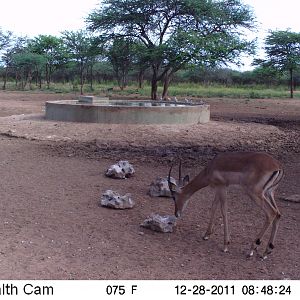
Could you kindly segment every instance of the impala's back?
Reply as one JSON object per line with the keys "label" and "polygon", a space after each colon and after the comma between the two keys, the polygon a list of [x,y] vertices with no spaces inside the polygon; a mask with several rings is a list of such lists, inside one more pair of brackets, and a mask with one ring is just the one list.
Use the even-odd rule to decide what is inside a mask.
{"label": "impala's back", "polygon": [[253,184],[263,187],[265,184],[272,176],[275,172],[282,173],[282,167],[280,162],[267,153],[257,152],[235,152],[233,153],[223,153],[216,156],[209,164],[206,168],[211,180],[211,185],[246,185],[248,186]]}

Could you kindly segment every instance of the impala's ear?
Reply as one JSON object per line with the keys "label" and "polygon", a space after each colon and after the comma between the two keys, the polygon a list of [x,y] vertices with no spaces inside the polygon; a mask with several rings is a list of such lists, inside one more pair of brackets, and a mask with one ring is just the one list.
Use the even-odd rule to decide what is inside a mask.
{"label": "impala's ear", "polygon": [[189,183],[190,180],[189,175],[186,175],[183,179],[183,186],[184,186],[188,183]]}

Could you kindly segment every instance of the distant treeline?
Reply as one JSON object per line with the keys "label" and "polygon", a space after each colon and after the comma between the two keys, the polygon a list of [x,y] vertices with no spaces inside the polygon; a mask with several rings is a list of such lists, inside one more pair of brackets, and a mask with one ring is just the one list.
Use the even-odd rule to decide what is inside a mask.
{"label": "distant treeline", "polygon": [[[177,72],[172,79],[172,84],[181,83],[193,83],[205,85],[217,84],[229,87],[240,86],[246,86],[263,85],[269,88],[283,86],[289,87],[289,77],[287,73],[274,74],[273,72],[268,73],[267,71],[260,67],[250,71],[239,71],[226,68],[200,68],[194,67],[192,68],[184,69]],[[9,89],[23,90],[28,89],[41,89],[50,88],[51,84],[68,84],[74,87],[74,90],[80,88],[80,77],[79,68],[77,64],[73,62],[69,62],[60,68],[56,67],[51,73],[51,81],[46,81],[46,72],[40,72],[37,70],[33,70],[26,74],[13,67],[7,68],[0,66],[0,80],[2,89],[7,89],[4,83],[10,82]],[[92,71],[87,68],[83,74],[83,84],[89,87],[89,91],[93,91],[95,84],[102,84],[115,85],[122,89],[126,89],[127,85],[137,85],[140,89],[145,84],[150,84],[151,80],[151,71],[146,69],[141,80],[140,70],[134,67],[127,72],[126,85],[121,87],[118,84],[118,79],[114,71],[112,64],[108,61],[101,62],[94,62]],[[294,89],[296,90],[300,83],[300,71],[294,75]]]}
{"label": "distant treeline", "polygon": [[[269,87],[289,85],[290,97],[294,96],[295,87],[299,84],[300,70],[300,33],[288,31],[270,31],[264,42],[265,59],[256,57],[257,43],[256,39],[250,39],[248,34],[254,31],[257,25],[253,10],[240,0],[213,0],[209,1],[189,0],[182,1],[172,0],[125,0],[121,1],[105,0],[100,2],[98,8],[92,11],[86,19],[87,28],[76,31],[63,31],[60,36],[40,35],[31,39],[17,36],[0,28],[0,74],[2,89],[12,88],[19,89],[50,89],[54,83],[71,84],[73,89],[82,93],[88,89],[93,92],[95,83],[112,82],[122,91],[135,81],[139,90],[145,85],[152,87],[149,96],[154,99],[170,97],[169,88],[173,83],[183,83],[220,84],[226,86],[247,86],[262,85]],[[239,64],[241,55],[254,58],[254,71],[239,72],[225,67]]]}

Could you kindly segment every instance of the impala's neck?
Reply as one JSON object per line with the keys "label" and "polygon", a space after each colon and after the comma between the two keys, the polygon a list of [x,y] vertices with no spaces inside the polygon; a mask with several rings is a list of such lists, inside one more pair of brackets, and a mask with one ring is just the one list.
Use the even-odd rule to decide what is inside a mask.
{"label": "impala's neck", "polygon": [[187,185],[182,188],[182,194],[184,194],[186,199],[187,199],[193,195],[194,193],[203,188],[208,186],[209,184],[209,182],[206,168],[204,168],[199,174],[190,181]]}

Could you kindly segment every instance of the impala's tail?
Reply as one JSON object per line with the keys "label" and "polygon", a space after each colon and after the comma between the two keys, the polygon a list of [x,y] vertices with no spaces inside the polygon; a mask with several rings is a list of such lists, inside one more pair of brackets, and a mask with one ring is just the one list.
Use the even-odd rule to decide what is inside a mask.
{"label": "impala's tail", "polygon": [[263,191],[264,189],[264,194],[270,199],[271,205],[275,208],[279,215],[280,217],[280,213],[274,198],[274,192],[277,187],[279,183],[282,179],[284,175],[284,171],[283,169],[279,169],[279,170],[273,172],[273,173],[269,179],[264,186]]}
{"label": "impala's tail", "polygon": [[284,175],[284,171],[283,169],[279,169],[279,170],[273,172],[273,173],[269,179],[265,184],[263,188],[263,190],[268,190],[273,189],[277,187],[279,183],[282,179]]}

